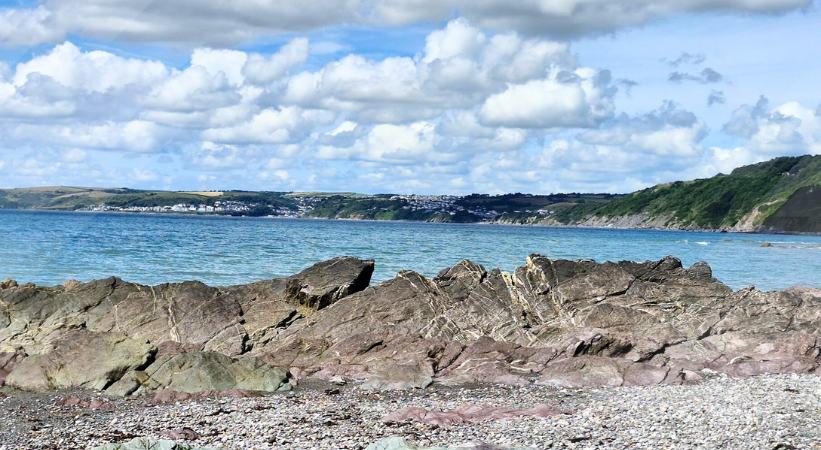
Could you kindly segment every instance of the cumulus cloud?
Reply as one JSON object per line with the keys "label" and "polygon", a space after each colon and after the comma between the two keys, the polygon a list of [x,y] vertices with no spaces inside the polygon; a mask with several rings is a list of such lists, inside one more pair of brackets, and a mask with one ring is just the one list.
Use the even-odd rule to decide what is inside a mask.
{"label": "cumulus cloud", "polygon": [[610,32],[621,28],[639,25],[664,17],[690,13],[716,12],[731,13],[779,13],[807,7],[813,0],[664,0],[650,1],[618,0],[566,0],[547,2],[540,0],[522,0],[514,2],[503,0],[306,0],[295,2],[238,0],[231,2],[205,2],[193,0],[158,2],[147,0],[47,0],[35,8],[6,8],[0,10],[0,45],[13,46],[54,42],[72,34],[119,40],[188,43],[193,44],[230,45],[277,33],[302,31],[337,25],[405,25],[422,21],[441,21],[451,17],[456,11],[480,26],[557,37],[569,37]]}
{"label": "cumulus cloud", "polygon": [[48,77],[67,88],[84,90],[92,92],[103,92],[131,85],[150,85],[168,76],[168,70],[163,63],[156,61],[149,61],[131,58],[123,58],[104,51],[94,51],[84,52],[69,41],[56,46],[46,54],[17,65],[13,78],[13,83],[18,86],[22,86],[31,75],[36,74]]}
{"label": "cumulus cloud", "polygon": [[269,56],[256,54],[252,54],[245,63],[242,70],[242,74],[252,83],[263,84],[269,83],[284,76],[291,68],[303,63],[307,60],[309,52],[309,40],[302,38],[298,38],[293,40],[285,45],[276,53]]}
{"label": "cumulus cloud", "polygon": [[590,69],[579,69],[574,72],[558,72],[545,79],[533,80],[523,84],[512,85],[502,92],[489,96],[482,106],[480,111],[483,121],[490,125],[524,128],[592,127],[612,114],[614,107],[612,100],[613,88],[609,87],[610,77],[609,72],[596,72]]}
{"label": "cumulus cloud", "polygon": [[430,156],[435,148],[437,136],[434,123],[421,121],[406,125],[380,124],[373,126],[363,139],[357,141],[352,147],[338,147],[324,146],[319,149],[320,158],[336,159],[354,157],[365,160],[386,163],[408,163],[415,162],[421,155]]}
{"label": "cumulus cloud", "polygon": [[[419,58],[391,57],[380,60],[371,60],[359,55],[350,55],[330,63],[316,71],[297,74],[288,81],[283,97],[285,102],[308,108],[320,108],[344,112],[359,121],[398,123],[434,119],[449,110],[474,108],[482,103],[482,116],[491,124],[517,127],[586,126],[611,110],[610,99],[614,93],[608,72],[578,67],[565,44],[535,39],[526,39],[514,33],[488,35],[463,19],[457,19],[428,35],[424,52]],[[535,102],[529,110],[512,117],[511,105],[522,94]],[[522,116],[532,112],[544,115],[524,120]]]}
{"label": "cumulus cloud", "polygon": [[241,144],[282,144],[303,139],[318,126],[328,124],[334,119],[334,115],[328,111],[316,110],[304,110],[300,108],[291,106],[278,109],[266,109],[255,115],[247,122],[229,127],[206,129],[203,133],[203,138],[208,141],[220,143]]}
{"label": "cumulus cloud", "polygon": [[724,126],[724,131],[745,140],[744,150],[762,159],[782,155],[821,154],[821,119],[816,111],[797,102],[786,102],[775,108],[771,108],[768,98],[761,96],[755,105],[743,105],[735,110],[731,118]]}

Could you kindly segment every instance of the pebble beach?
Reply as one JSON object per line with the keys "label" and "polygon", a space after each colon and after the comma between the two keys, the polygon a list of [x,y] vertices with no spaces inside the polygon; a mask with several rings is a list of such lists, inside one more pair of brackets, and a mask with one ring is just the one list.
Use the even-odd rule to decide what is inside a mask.
{"label": "pebble beach", "polygon": [[[399,436],[420,447],[570,449],[821,449],[821,378],[815,375],[769,375],[740,379],[717,375],[697,384],[574,389],[545,386],[433,386],[423,391],[366,391],[355,385],[307,384],[290,391],[257,397],[222,397],[159,403],[148,398],[114,399],[83,391],[37,394],[6,390],[0,402],[3,425],[0,429],[0,450],[88,448],[143,437],[170,439],[197,447],[226,449],[361,449],[388,436]],[[560,412],[550,417],[521,417],[434,424],[411,420],[398,423],[385,423],[385,417],[409,406],[434,411],[449,411],[468,405],[522,408],[546,405]]]}

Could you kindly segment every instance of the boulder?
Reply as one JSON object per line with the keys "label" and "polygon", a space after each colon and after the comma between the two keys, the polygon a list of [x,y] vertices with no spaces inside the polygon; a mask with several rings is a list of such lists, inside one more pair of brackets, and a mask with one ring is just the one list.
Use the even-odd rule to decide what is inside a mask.
{"label": "boulder", "polygon": [[[375,266],[372,260],[362,260],[350,257],[341,257],[318,263],[289,278],[286,285],[285,296],[286,301],[313,309],[322,309],[345,297],[368,287]],[[347,280],[341,284],[340,280]]]}
{"label": "boulder", "polygon": [[126,389],[122,383],[116,384],[107,392],[114,395],[124,395],[159,390],[170,390],[188,393],[208,391],[241,390],[271,392],[289,389],[287,370],[269,366],[257,358],[249,357],[233,358],[219,353],[202,351],[184,353],[159,358],[142,371],[134,372],[133,376],[123,378],[124,382],[133,383]]}
{"label": "boulder", "polygon": [[148,363],[156,350],[152,345],[126,337],[117,333],[92,333],[82,330],[74,330],[65,333],[54,344],[54,348],[48,353],[30,356],[17,363],[5,380],[7,385],[26,390],[42,390],[77,387],[90,389],[103,390],[123,376],[126,372],[140,368]]}

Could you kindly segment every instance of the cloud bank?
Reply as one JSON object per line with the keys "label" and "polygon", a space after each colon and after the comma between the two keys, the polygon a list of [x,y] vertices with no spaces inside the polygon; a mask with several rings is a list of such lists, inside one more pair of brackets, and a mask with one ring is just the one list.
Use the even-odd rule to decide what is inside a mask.
{"label": "cloud bank", "polygon": [[478,26],[498,30],[512,30],[527,34],[566,38],[611,32],[620,29],[644,24],[660,18],[684,14],[711,13],[767,14],[780,13],[808,7],[812,0],[663,0],[647,1],[625,0],[521,0],[513,2],[505,0],[304,0],[297,2],[270,0],[237,0],[229,2],[204,2],[196,0],[178,0],[171,2],[148,0],[48,0],[32,8],[0,10],[0,46],[27,46],[60,41],[71,33],[112,40],[146,42],[167,42],[227,46],[278,33],[299,32],[339,25],[398,26],[422,22],[439,22],[460,15]]}

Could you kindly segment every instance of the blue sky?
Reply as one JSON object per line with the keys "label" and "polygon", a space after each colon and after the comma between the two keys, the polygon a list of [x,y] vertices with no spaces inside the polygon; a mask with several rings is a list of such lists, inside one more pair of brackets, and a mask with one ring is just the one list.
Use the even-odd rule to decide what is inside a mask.
{"label": "blue sky", "polygon": [[267,1],[218,3],[97,0],[0,1],[0,187],[68,184],[173,189],[305,190],[418,193],[628,191],[671,180],[709,176],[780,155],[821,154],[821,13],[817,2],[806,0],[566,0],[513,2],[497,0],[308,0],[290,3]]}

